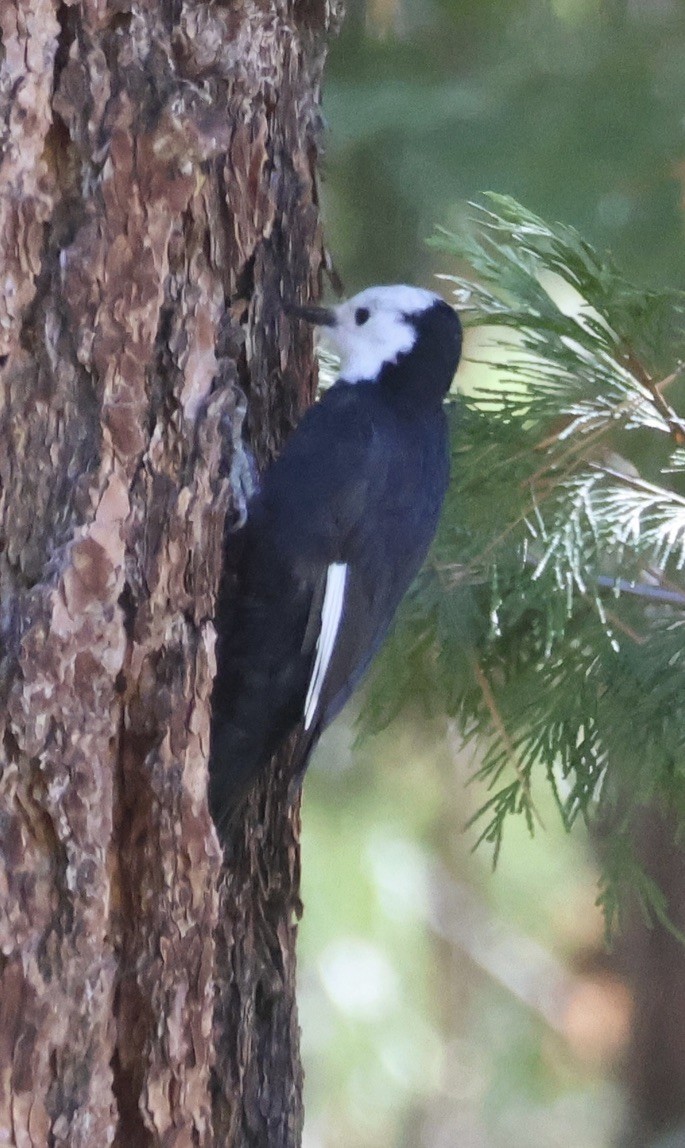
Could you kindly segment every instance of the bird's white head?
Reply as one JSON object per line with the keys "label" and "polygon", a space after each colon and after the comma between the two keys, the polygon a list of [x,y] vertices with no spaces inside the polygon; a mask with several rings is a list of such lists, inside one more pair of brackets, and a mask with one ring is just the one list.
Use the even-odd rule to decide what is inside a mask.
{"label": "bird's white head", "polygon": [[406,285],[369,287],[338,306],[329,308],[303,307],[287,308],[294,314],[325,327],[327,340],[340,357],[341,363],[340,377],[351,383],[375,380],[384,365],[396,362],[399,356],[411,350],[417,340],[417,329],[413,319],[441,301],[440,296],[424,289]]}

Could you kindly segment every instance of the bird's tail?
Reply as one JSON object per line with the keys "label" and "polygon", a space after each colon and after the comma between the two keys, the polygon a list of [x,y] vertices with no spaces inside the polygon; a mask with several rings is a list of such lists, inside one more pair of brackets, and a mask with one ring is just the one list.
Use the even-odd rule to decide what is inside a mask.
{"label": "bird's tail", "polygon": [[212,725],[209,771],[208,796],[210,811],[220,838],[225,840],[236,817],[243,805],[246,797],[263,768],[264,760],[264,750],[238,726],[229,720],[216,718]]}

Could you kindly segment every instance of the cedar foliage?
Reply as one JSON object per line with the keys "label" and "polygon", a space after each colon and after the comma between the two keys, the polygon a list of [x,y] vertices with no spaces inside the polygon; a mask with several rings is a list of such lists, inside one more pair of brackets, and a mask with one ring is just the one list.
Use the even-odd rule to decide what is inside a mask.
{"label": "cedar foliage", "polygon": [[569,226],[549,225],[510,198],[492,195],[476,209],[472,229],[458,236],[440,229],[432,243],[472,269],[470,276],[444,275],[468,327],[486,328],[496,365],[469,395],[454,401],[453,481],[437,545],[410,597],[390,643],[365,716],[371,728],[383,726],[418,690],[429,705],[451,714],[466,737],[482,739],[476,782],[488,793],[476,819],[481,839],[492,844],[496,860],[509,814],[521,814],[533,831],[536,820],[535,791],[547,779],[567,829],[581,817],[602,836],[603,877],[600,898],[610,930],[634,896],[644,910],[665,922],[669,911],[664,896],[636,859],[634,833],[647,806],[681,816],[685,808],[685,707],[681,704],[685,653],[685,423],[674,409],[679,397],[685,297],[679,292],[647,290],[630,283],[608,257],[601,256]]}

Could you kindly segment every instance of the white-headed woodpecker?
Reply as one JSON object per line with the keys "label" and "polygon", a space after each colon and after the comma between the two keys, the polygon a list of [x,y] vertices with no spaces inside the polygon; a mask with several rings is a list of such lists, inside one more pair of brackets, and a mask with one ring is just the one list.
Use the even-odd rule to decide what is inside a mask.
{"label": "white-headed woodpecker", "polygon": [[359,682],[388,631],[398,605],[421,566],[435,533],[449,478],[448,428],[443,403],[459,362],[462,338],[459,317],[439,296],[422,289],[401,285],[369,288],[337,307],[286,307],[297,318],[324,326],[341,360],[340,378],[305,414],[249,504],[246,525],[227,541],[237,555],[236,584],[220,593],[217,615],[217,673],[213,692],[210,767],[210,807],[219,828],[288,734],[299,730],[292,771],[301,774],[322,731],[334,719]]}

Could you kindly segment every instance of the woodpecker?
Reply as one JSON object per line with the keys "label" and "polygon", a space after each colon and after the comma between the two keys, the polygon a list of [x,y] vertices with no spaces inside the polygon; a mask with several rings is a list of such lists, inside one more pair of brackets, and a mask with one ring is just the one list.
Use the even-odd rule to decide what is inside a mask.
{"label": "woodpecker", "polygon": [[322,326],[340,359],[340,377],[306,413],[249,503],[246,524],[227,540],[226,562],[236,571],[233,586],[223,585],[217,608],[217,671],[213,690],[209,796],[212,814],[220,831],[287,735],[297,730],[292,775],[301,776],[320,734],[338,714],[364,674],[387,633],[401,599],[418,572],[434,537],[449,478],[448,426],[443,405],[461,356],[462,332],[458,315],[439,295],[410,285],[371,287],[336,307],[285,306],[296,319]]}

